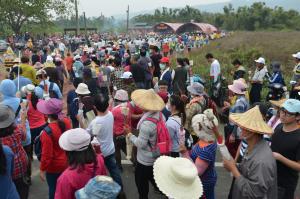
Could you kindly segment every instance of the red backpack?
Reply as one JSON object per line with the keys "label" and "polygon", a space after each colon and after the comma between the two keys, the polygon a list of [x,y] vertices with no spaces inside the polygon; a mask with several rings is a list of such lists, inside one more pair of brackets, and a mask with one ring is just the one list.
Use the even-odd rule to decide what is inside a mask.
{"label": "red backpack", "polygon": [[[156,155],[158,156],[161,155],[169,155],[172,145],[172,141],[164,120],[163,119],[162,113],[161,112],[158,121],[157,119],[148,117],[146,120],[153,122],[155,125],[156,123],[157,133],[157,138],[156,145],[155,147],[151,147],[151,144],[150,146],[153,152],[160,153]],[[149,143],[150,145],[150,142]]]}

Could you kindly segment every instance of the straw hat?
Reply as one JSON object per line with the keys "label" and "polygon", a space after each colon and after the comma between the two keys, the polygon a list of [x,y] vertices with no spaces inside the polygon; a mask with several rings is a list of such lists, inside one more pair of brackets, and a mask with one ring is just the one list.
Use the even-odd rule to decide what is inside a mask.
{"label": "straw hat", "polygon": [[153,172],[155,181],[158,187],[167,197],[177,199],[197,199],[201,197],[203,193],[203,189],[202,184],[195,166],[189,159],[183,158],[174,158],[166,156],[160,156],[155,162],[153,168]]}
{"label": "straw hat", "polygon": [[272,134],[272,128],[271,128],[264,122],[263,117],[259,109],[259,106],[255,106],[255,107],[251,109],[246,112],[242,113],[231,113],[229,117],[230,121],[234,123],[240,127],[252,132],[262,134]]}
{"label": "straw hat", "polygon": [[270,100],[270,103],[275,106],[279,108],[280,106],[281,108],[281,105],[288,99],[283,98],[285,99],[278,100],[274,101],[276,100]]}
{"label": "straw hat", "polygon": [[131,96],[132,101],[139,107],[144,110],[149,111],[158,112],[162,110],[165,106],[165,104],[161,98],[161,97],[156,94],[153,89],[146,90],[142,89],[140,89],[134,91]]}

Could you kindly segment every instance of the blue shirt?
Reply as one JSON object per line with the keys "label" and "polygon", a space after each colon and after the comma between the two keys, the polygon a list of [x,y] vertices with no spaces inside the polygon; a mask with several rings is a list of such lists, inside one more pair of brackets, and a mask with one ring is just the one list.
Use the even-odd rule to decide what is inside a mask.
{"label": "blue shirt", "polygon": [[16,78],[12,81],[14,82],[16,86],[18,91],[24,86],[29,85],[27,84],[32,84],[32,81],[28,78],[21,76],[19,76],[19,89],[18,86],[18,78]]}
{"label": "blue shirt", "polygon": [[[57,95],[59,99],[60,99],[64,98],[62,96],[62,94],[57,84],[55,83],[53,83],[53,90]],[[36,86],[36,90],[39,90],[35,92],[42,93],[43,93],[43,89],[42,88],[38,86],[37,88]],[[50,82],[49,80],[45,80],[45,82],[48,86],[48,89],[50,89]],[[44,81],[41,81],[39,85],[45,86],[44,85]],[[43,96],[39,96],[39,98],[41,97]]]}
{"label": "blue shirt", "polygon": [[12,180],[13,167],[14,155],[11,149],[7,146],[3,145],[2,147],[5,155],[6,161],[6,172],[4,175],[0,175],[1,198],[10,199],[19,199],[19,195],[18,194],[15,186]]}

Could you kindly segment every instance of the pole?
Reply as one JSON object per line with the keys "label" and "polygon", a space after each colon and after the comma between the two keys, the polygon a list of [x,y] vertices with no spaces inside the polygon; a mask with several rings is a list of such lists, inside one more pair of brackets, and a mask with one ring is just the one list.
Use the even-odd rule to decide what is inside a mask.
{"label": "pole", "polygon": [[87,38],[87,30],[86,17],[85,12],[83,12],[84,17],[84,21],[85,31],[85,35]]}
{"label": "pole", "polygon": [[75,6],[76,20],[76,36],[78,36],[80,32],[79,28],[79,24],[78,9],[78,0],[75,0]]}
{"label": "pole", "polygon": [[[18,74],[17,81],[17,91],[20,91],[20,87],[19,89],[20,85],[20,67],[19,63],[20,65],[20,61],[18,64],[18,72],[17,76]],[[19,51],[19,60],[21,59],[21,51]]]}
{"label": "pole", "polygon": [[128,4],[127,15],[127,34],[129,31],[129,6]]}

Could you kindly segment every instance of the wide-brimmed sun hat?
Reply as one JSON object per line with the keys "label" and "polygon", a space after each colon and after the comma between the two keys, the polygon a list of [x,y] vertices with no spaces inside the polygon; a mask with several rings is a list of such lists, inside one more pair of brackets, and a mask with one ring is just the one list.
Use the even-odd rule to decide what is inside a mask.
{"label": "wide-brimmed sun hat", "polygon": [[129,100],[128,93],[128,92],[122,89],[118,90],[117,90],[115,95],[114,98],[115,100],[119,100],[120,101],[125,102]]}
{"label": "wide-brimmed sun hat", "polygon": [[59,145],[63,150],[68,151],[83,151],[87,149],[91,142],[91,137],[89,133],[85,130],[81,128],[75,128],[77,129],[72,129],[65,132],[60,136],[59,141]]}
{"label": "wide-brimmed sun hat", "polygon": [[274,106],[280,108],[282,105],[287,99],[285,97],[284,99],[276,100],[270,100],[270,103]]}
{"label": "wide-brimmed sun hat", "polygon": [[131,96],[132,101],[140,108],[143,110],[157,112],[162,111],[165,106],[165,104],[161,97],[157,95],[153,89],[146,90],[144,89],[138,89],[133,92]]}
{"label": "wide-brimmed sun hat", "polygon": [[201,84],[197,82],[194,82],[192,85],[187,87],[187,89],[190,93],[194,95],[201,96],[204,94],[204,86]]}
{"label": "wide-brimmed sun hat", "polygon": [[120,78],[123,79],[131,79],[132,77],[132,73],[130,72],[124,72]]}
{"label": "wide-brimmed sun hat", "polygon": [[119,185],[115,182],[114,182],[112,178],[108,176],[97,176],[91,179],[90,179],[88,183],[86,184],[84,188],[80,189],[75,193],[76,199],[92,199],[96,198],[107,199],[116,199],[121,189],[120,185]]}
{"label": "wide-brimmed sun hat", "polygon": [[80,83],[75,91],[77,94],[82,95],[89,95],[91,93],[88,88],[88,86],[84,83]]}
{"label": "wide-brimmed sun hat", "polygon": [[63,106],[63,101],[55,98],[51,98],[48,100],[41,100],[37,103],[37,107],[38,111],[46,115],[59,114],[61,114]]}
{"label": "wide-brimmed sun hat", "polygon": [[261,113],[259,109],[259,106],[256,106],[246,112],[242,113],[231,113],[229,116],[229,120],[240,127],[247,130],[255,133],[264,134],[272,134],[272,128],[268,126],[266,122],[265,122]]}
{"label": "wide-brimmed sun hat", "polygon": [[13,122],[14,124],[15,119],[15,115],[14,111],[10,107],[3,104],[0,104],[0,129],[6,128],[12,124]]}
{"label": "wide-brimmed sun hat", "polygon": [[229,90],[230,90],[234,93],[242,95],[246,93],[246,91],[247,85],[240,80],[234,80],[232,85],[230,85],[228,86]]}
{"label": "wide-brimmed sun hat", "polygon": [[174,158],[166,156],[160,156],[155,162],[153,168],[153,172],[155,181],[158,187],[167,197],[177,199],[197,199],[201,197],[203,193],[203,187],[200,179],[198,173],[196,166],[188,159],[184,158]]}

